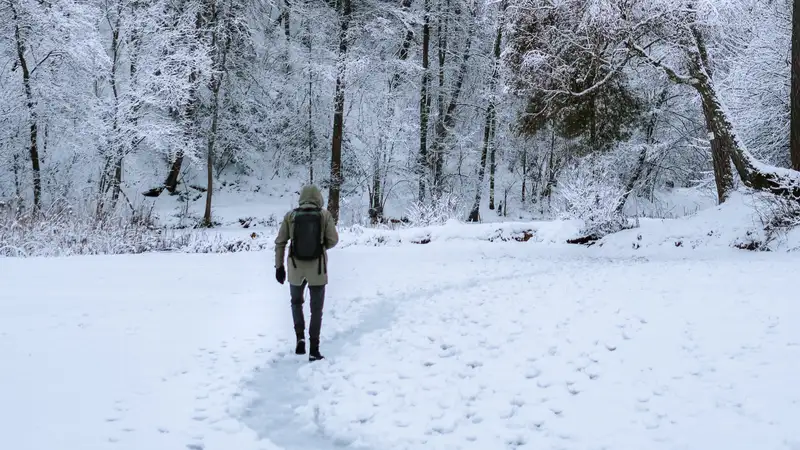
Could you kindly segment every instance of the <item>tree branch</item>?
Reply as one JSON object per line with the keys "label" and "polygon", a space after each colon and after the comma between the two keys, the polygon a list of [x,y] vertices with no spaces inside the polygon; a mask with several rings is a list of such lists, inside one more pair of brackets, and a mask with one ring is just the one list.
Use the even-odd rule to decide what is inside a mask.
{"label": "tree branch", "polygon": [[677,71],[666,65],[659,60],[655,59],[646,52],[643,48],[632,42],[628,42],[627,46],[631,52],[633,54],[647,60],[651,64],[655,67],[664,71],[664,72],[672,82],[679,84],[691,85],[695,84],[694,78],[678,74]]}

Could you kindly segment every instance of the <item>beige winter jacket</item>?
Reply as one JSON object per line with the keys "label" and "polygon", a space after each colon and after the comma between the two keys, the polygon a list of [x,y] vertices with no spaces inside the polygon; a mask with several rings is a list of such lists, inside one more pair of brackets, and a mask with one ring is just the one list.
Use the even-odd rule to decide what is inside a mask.
{"label": "beige winter jacket", "polygon": [[[336,246],[339,238],[334,219],[329,211],[322,209],[322,222],[323,250],[322,261],[303,261],[291,258],[286,263],[286,246],[293,237],[293,211],[288,212],[282,222],[275,243],[275,267],[288,266],[287,277],[290,285],[300,286],[304,280],[311,286],[327,285],[328,281],[327,270],[328,263],[327,250]],[[300,194],[299,201],[299,207],[312,205],[319,208],[323,207],[324,201],[320,191],[315,185],[304,186]]]}

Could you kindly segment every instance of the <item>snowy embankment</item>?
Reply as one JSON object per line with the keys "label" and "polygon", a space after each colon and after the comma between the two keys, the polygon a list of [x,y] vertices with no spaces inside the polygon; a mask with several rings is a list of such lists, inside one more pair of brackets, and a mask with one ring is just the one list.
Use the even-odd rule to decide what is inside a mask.
{"label": "snowy embankment", "polygon": [[[800,249],[800,217],[794,217],[795,226],[772,227],[767,231],[767,223],[781,210],[770,195],[737,191],[722,205],[710,207],[680,218],[666,219],[641,218],[636,220],[637,227],[609,235],[592,245],[605,249],[607,254],[641,254],[668,249],[718,249],[722,248],[779,251],[792,251]],[[486,241],[490,242],[521,241],[551,246],[560,246],[570,240],[583,236],[581,230],[583,223],[579,220],[527,221],[493,222],[473,224],[452,220],[443,225],[419,227],[402,226],[369,228],[354,226],[340,229],[341,247],[357,246],[395,246],[407,244],[424,244],[440,242],[457,242]],[[247,228],[228,228],[211,235],[197,233],[184,252],[226,252],[234,250],[272,249],[276,228]]]}
{"label": "snowy embankment", "polygon": [[795,293],[785,283],[796,276],[800,255],[717,250],[610,257],[606,249],[530,242],[438,239],[433,236],[429,245],[349,246],[332,250],[322,341],[327,360],[311,365],[291,352],[293,337],[286,287],[273,282],[270,252],[205,255],[169,254],[103,257],[0,259],[0,361],[0,432],[5,446],[16,450],[63,449],[243,450],[363,448],[372,449],[591,448],[796,449],[800,440],[795,418],[800,414],[796,375],[800,369],[800,331],[792,321],[800,312]]}
{"label": "snowy embankment", "polygon": [[800,250],[800,216],[789,220],[795,223],[794,227],[767,227],[767,223],[778,213],[785,213],[770,195],[737,191],[723,204],[702,210],[686,217],[675,219],[639,219],[640,227],[612,234],[603,239],[597,244],[607,250],[625,250],[652,249],[657,251],[668,248],[689,249],[716,248],[727,248],[752,249],[775,251],[793,251]]}

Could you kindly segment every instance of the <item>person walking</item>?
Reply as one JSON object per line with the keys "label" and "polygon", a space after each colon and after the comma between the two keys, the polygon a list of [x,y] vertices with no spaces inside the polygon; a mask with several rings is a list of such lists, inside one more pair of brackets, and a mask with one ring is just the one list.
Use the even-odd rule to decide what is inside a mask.
{"label": "person walking", "polygon": [[[327,251],[337,245],[339,238],[335,221],[331,213],[323,208],[324,202],[321,192],[315,185],[307,185],[300,191],[299,206],[285,215],[275,241],[275,265],[277,281],[282,284],[286,281],[287,272],[284,266],[288,265],[288,281],[290,286],[291,308],[297,341],[295,353],[301,355],[306,353],[305,338],[305,321],[303,312],[304,292],[307,285],[310,292],[310,309],[311,313],[309,331],[310,344],[309,361],[324,359],[319,350],[320,334],[326,287],[328,283],[327,264]],[[284,264],[287,244],[289,245],[288,262]]]}

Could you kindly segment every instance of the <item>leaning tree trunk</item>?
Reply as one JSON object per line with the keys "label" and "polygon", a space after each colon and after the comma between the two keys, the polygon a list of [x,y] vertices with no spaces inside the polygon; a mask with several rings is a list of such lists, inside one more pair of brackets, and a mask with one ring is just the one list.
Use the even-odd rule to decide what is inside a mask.
{"label": "leaning tree trunk", "polygon": [[643,145],[638,158],[634,169],[629,179],[624,192],[619,200],[615,209],[615,214],[622,215],[628,198],[635,188],[636,184],[643,174],[646,163],[647,155],[647,145]]}
{"label": "leaning tree trunk", "polygon": [[14,23],[14,35],[18,62],[21,69],[23,80],[23,85],[26,98],[26,106],[28,110],[29,118],[29,152],[32,168],[33,180],[34,210],[38,211],[40,207],[42,187],[41,182],[41,176],[40,161],[38,147],[38,115],[32,89],[31,75],[25,54],[26,50],[22,38],[18,14],[13,1],[9,3]]}
{"label": "leaning tree trunk", "polygon": [[334,101],[334,114],[331,159],[331,176],[329,192],[328,208],[335,221],[339,221],[340,207],[340,197],[342,182],[342,172],[341,168],[342,158],[342,147],[344,124],[345,82],[346,56],[348,48],[347,37],[351,12],[351,0],[342,0],[342,8],[336,83]]}
{"label": "leaning tree trunk", "polygon": [[707,102],[703,100],[702,107],[707,128],[709,135],[709,139],[712,157],[712,161],[715,177],[715,181],[718,197],[718,203],[722,204],[734,188],[734,184],[730,161],[730,155],[725,145],[714,130],[715,112],[709,107]]}
{"label": "leaning tree trunk", "polygon": [[[726,161],[730,158],[743,184],[753,189],[768,192],[787,199],[800,202],[800,172],[769,166],[760,162],[749,153],[739,141],[734,131],[733,125],[721,103],[712,79],[707,68],[707,50],[699,30],[693,27],[694,44],[697,50],[688,54],[691,69],[690,76],[683,76],[651,56],[642,48],[632,44],[629,47],[633,53],[648,60],[654,66],[663,70],[671,81],[693,87],[699,94],[709,130],[713,135],[713,139],[718,141],[718,151],[726,155]],[[722,180],[723,183],[732,185],[732,181]]]}
{"label": "leaning tree trunk", "polygon": [[[657,116],[654,112],[645,126],[645,144],[643,145],[633,171],[632,172],[625,189],[617,205],[615,211],[618,215],[622,215],[627,200],[636,187],[636,185],[645,173],[645,170],[648,152],[648,146],[653,145],[655,141],[654,136]],[[660,109],[667,100],[668,90],[663,88],[654,106],[656,110]]]}
{"label": "leaning tree trunk", "polygon": [[711,119],[711,128],[714,135],[731,160],[742,182],[752,189],[769,192],[775,195],[800,202],[800,172],[767,166],[756,159],[742,146],[734,132],[733,127],[725,111],[722,107],[717,93],[710,79],[702,77],[694,84],[706,109],[708,109]]}
{"label": "leaning tree trunk", "polygon": [[792,33],[791,56],[791,91],[790,100],[791,108],[790,155],[792,168],[797,171],[800,171],[800,6],[796,0],[793,3]]}

